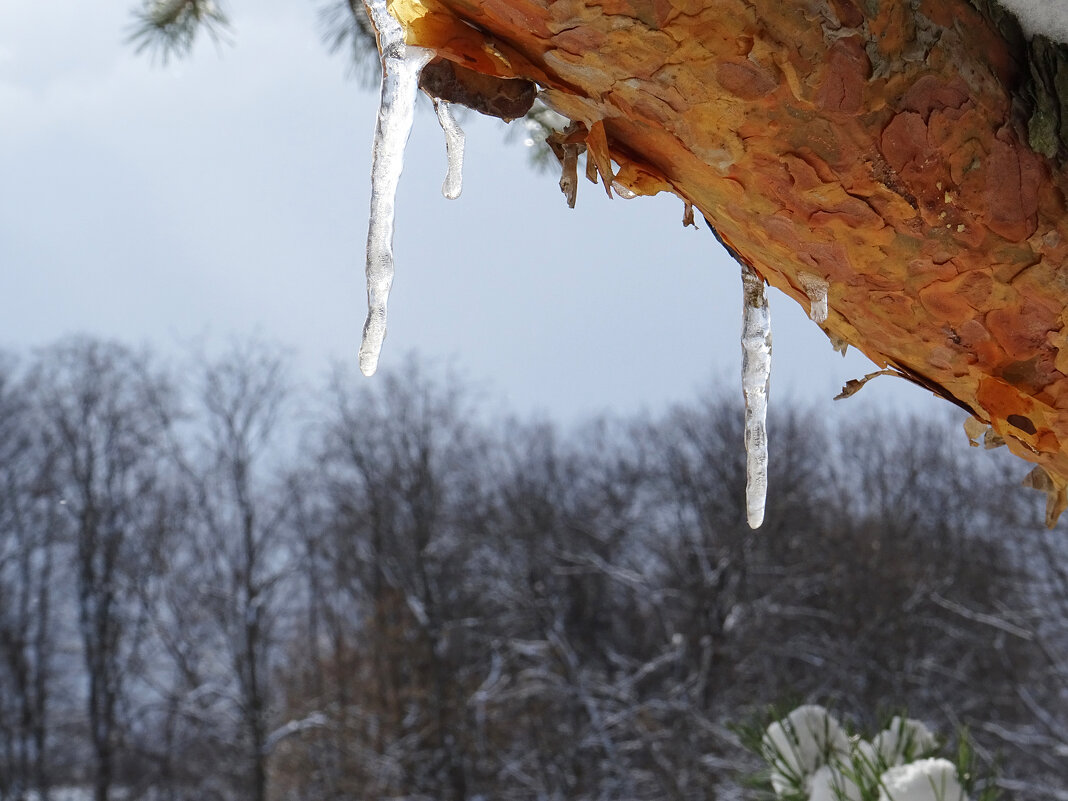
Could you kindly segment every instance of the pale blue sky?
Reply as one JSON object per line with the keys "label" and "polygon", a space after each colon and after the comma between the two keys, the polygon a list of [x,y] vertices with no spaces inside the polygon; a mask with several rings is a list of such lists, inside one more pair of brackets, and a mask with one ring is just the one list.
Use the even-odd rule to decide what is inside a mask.
{"label": "pale blue sky", "polygon": [[[130,4],[8,0],[0,6],[0,347],[25,348],[80,331],[170,349],[255,333],[293,347],[302,377],[314,381],[334,358],[355,359],[365,310],[362,265],[369,191],[370,146],[377,95],[348,79],[343,58],[328,55],[320,40],[315,3],[308,0],[233,0],[235,47],[217,48],[202,40],[190,59],[163,69],[123,44]],[[576,210],[569,210],[552,177],[529,168],[520,135],[506,145],[502,123],[469,114],[463,122],[468,135],[463,197],[447,202],[439,193],[445,165],[442,134],[428,105],[417,117],[400,194],[396,238],[397,270],[382,368],[398,365],[408,350],[451,362],[514,412],[543,412],[564,420],[600,411],[656,410],[715,382],[738,387],[740,310],[738,270],[707,231],[681,228],[682,203],[673,197],[610,201],[593,185],[582,183]],[[798,306],[772,290],[775,342],[772,403],[803,402],[832,417],[886,403],[934,413],[946,405],[895,379],[880,379],[845,404],[829,402],[845,381],[875,368],[859,354],[841,358]]]}

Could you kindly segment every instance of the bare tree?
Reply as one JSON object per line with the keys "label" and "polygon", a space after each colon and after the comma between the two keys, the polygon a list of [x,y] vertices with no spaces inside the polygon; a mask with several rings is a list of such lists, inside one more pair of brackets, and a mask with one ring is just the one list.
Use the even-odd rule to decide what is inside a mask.
{"label": "bare tree", "polygon": [[50,453],[40,438],[31,391],[12,363],[0,356],[0,734],[0,798],[22,799],[30,791],[47,800],[49,789],[47,762],[49,693],[52,688],[52,658],[55,647],[52,610],[55,553],[59,540],[61,510],[47,486],[51,465]]}
{"label": "bare tree", "polygon": [[[291,555],[287,535],[288,507],[274,467],[283,433],[281,426],[289,399],[282,358],[275,350],[256,341],[237,346],[204,366],[199,387],[194,443],[177,454],[191,494],[190,572],[196,576],[197,597],[188,600],[210,620],[216,632],[210,641],[226,656],[226,670],[215,676],[223,687],[233,687],[232,699],[239,723],[245,769],[237,773],[252,801],[265,801],[268,797],[271,711],[275,696],[273,671],[282,605],[283,584],[290,572]],[[205,676],[187,677],[203,685]]]}
{"label": "bare tree", "polygon": [[151,399],[164,394],[165,381],[145,360],[120,345],[88,340],[67,340],[41,353],[35,371],[37,397],[46,443],[55,451],[50,473],[53,498],[65,510],[73,541],[77,612],[87,683],[87,720],[94,764],[94,798],[107,801],[113,786],[122,739],[120,708],[131,668],[136,664],[140,630],[146,619],[132,589],[134,577],[156,568],[143,559],[143,544],[158,534],[158,487],[161,473],[159,457],[163,436],[158,420],[151,412]]}
{"label": "bare tree", "polygon": [[[326,533],[317,544],[319,562],[333,565],[325,575],[343,595],[322,606],[335,661],[353,668],[336,674],[337,724],[349,731],[346,760],[361,798],[401,792],[427,793],[439,798],[467,799],[471,777],[466,697],[476,684],[481,656],[472,658],[484,610],[479,608],[477,585],[465,580],[483,552],[476,541],[487,511],[487,493],[483,488],[484,438],[472,424],[471,406],[452,378],[439,383],[413,360],[402,374],[380,376],[372,387],[356,387],[348,374],[339,371],[331,385],[320,450],[327,510]],[[354,609],[356,626],[348,622],[350,634],[344,637],[340,609]]]}
{"label": "bare tree", "polygon": [[[824,429],[802,410],[770,419],[775,459],[766,525],[755,533],[744,524],[740,409],[717,396],[674,408],[657,419],[600,420],[563,431],[550,422],[488,424],[453,377],[442,379],[413,361],[405,371],[360,384],[339,371],[320,412],[300,440],[281,356],[254,342],[202,362],[192,405],[143,357],[107,343],[74,340],[40,353],[28,374],[0,365],[0,798],[46,797],[49,783],[91,773],[98,800],[120,787],[129,798],[269,801],[274,798],[375,799],[687,799],[734,792],[737,768],[748,764],[728,726],[771,701],[835,700],[847,719],[905,706],[944,732],[969,723],[983,759],[1001,747],[1007,755],[1004,787],[1046,799],[1063,776],[1067,581],[1057,540],[1020,534],[1042,521],[997,462],[964,460],[942,421],[903,420],[888,431],[867,420]],[[65,688],[84,679],[83,711],[67,723]],[[83,665],[61,657],[76,632]]]}

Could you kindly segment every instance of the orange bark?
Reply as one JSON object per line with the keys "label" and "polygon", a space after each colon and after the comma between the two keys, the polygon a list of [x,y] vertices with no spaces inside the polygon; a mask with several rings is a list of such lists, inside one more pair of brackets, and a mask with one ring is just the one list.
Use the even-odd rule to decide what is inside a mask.
{"label": "orange bark", "polygon": [[410,43],[435,49],[439,56],[486,75],[534,80],[548,104],[574,122],[607,186],[616,181],[640,195],[670,190],[701,211],[728,246],[782,292],[808,306],[799,272],[822,277],[830,284],[826,332],[967,409],[1048,474],[1052,519],[1063,505],[1068,477],[1068,216],[1065,212],[1068,178],[1059,163],[1031,150],[1016,95],[1027,74],[1026,54],[964,0],[392,0]]}

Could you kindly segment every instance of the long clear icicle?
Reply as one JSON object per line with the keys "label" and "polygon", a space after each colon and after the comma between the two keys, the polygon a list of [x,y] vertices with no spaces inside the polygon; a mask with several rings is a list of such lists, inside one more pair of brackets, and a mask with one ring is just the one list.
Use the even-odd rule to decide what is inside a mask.
{"label": "long clear icicle", "polygon": [[743,294],[742,365],[742,378],[745,403],[745,427],[744,436],[747,460],[746,503],[748,524],[752,528],[758,528],[764,520],[767,489],[768,457],[766,422],[770,375],[772,339],[770,313],[762,279],[752,268],[742,265]]}
{"label": "long clear icicle", "polygon": [[382,67],[381,96],[373,144],[370,219],[368,235],[366,268],[368,309],[359,356],[360,369],[367,377],[375,373],[386,332],[387,303],[394,276],[393,241],[396,191],[403,168],[404,150],[411,131],[420,72],[432,56],[432,51],[404,44],[403,29],[389,12],[386,0],[365,0],[378,36]]}
{"label": "long clear icicle", "polygon": [[465,135],[452,113],[451,105],[447,102],[436,98],[433,101],[438,120],[445,135],[448,166],[447,174],[442,187],[442,193],[446,199],[456,199],[460,196],[462,189],[462,172],[465,143]]}

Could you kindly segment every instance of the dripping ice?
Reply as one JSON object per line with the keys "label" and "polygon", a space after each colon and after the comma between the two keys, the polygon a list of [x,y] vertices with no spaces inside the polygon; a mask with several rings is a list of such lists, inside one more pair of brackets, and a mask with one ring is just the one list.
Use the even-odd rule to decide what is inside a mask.
{"label": "dripping ice", "polygon": [[[389,11],[386,0],[364,0],[377,31],[382,70],[382,85],[372,151],[371,197],[366,266],[368,309],[359,356],[360,369],[367,376],[375,374],[386,332],[388,299],[394,276],[393,238],[396,194],[403,167],[404,151],[411,131],[420,72],[434,55],[430,50],[405,44],[403,29]],[[449,168],[443,191],[446,197],[455,198],[460,194],[463,150],[463,133],[453,118],[447,103],[435,101],[438,117],[446,136]]]}
{"label": "dripping ice", "polygon": [[378,34],[382,71],[381,93],[372,150],[371,196],[366,268],[368,309],[359,356],[360,369],[366,375],[373,375],[376,370],[386,330],[387,303],[394,276],[393,241],[396,192],[403,166],[404,149],[411,131],[420,70],[431,58],[431,51],[404,44],[402,28],[389,12],[385,0],[367,0],[367,6]]}
{"label": "dripping ice", "polygon": [[462,171],[465,143],[465,135],[454,117],[449,103],[435,98],[433,102],[439,123],[445,135],[448,166],[446,177],[442,187],[442,194],[448,199],[456,199],[460,196],[462,188]]}
{"label": "dripping ice", "polygon": [[742,361],[742,378],[745,407],[744,437],[747,461],[746,474],[746,498],[747,522],[751,528],[757,528],[763,523],[767,490],[768,456],[766,424],[771,358],[771,331],[770,312],[762,278],[752,269],[742,265],[743,296]]}

